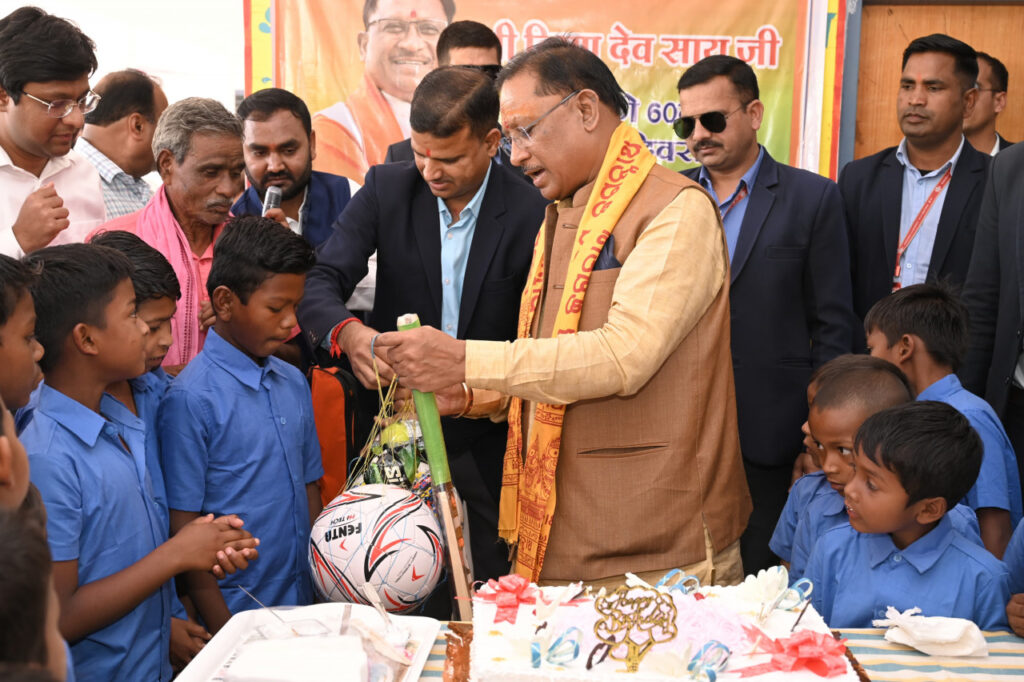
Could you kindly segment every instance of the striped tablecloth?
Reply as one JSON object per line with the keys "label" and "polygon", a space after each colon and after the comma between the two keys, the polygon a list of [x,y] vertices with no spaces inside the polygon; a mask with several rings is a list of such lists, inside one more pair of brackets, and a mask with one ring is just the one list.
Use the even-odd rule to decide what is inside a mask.
{"label": "striped tablecloth", "polygon": [[976,658],[932,657],[901,645],[891,643],[885,640],[881,629],[850,629],[840,631],[842,636],[847,639],[847,646],[866,671],[872,682],[932,680],[974,680],[987,682],[1024,677],[1024,640],[1008,632],[984,632],[989,649],[988,657]]}
{"label": "striped tablecloth", "polygon": [[[851,629],[841,631],[842,636],[848,640],[848,647],[867,672],[872,682],[885,682],[892,681],[909,682],[929,680],[972,680],[991,682],[1024,677],[1024,640],[1006,632],[984,632],[989,648],[989,656],[985,658],[946,658],[929,656],[904,646],[887,642],[881,629]],[[420,679],[433,681],[442,679],[445,657],[447,625],[442,625]]]}

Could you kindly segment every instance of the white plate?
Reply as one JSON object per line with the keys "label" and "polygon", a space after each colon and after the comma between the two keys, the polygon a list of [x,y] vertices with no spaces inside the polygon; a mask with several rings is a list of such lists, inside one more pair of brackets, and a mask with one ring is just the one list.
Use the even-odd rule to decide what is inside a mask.
{"label": "white plate", "polygon": [[[243,644],[253,638],[263,638],[258,629],[263,625],[272,628],[280,623],[274,615],[262,609],[236,613],[182,672],[175,680],[179,682],[221,682],[235,655]],[[440,629],[440,621],[427,617],[391,615],[396,624],[408,630],[416,646],[414,657],[403,678],[403,682],[415,682],[419,678]],[[277,607],[272,610],[286,621],[313,620],[320,621],[333,635],[338,633],[346,604],[329,603],[302,607]],[[374,628],[383,628],[382,618],[372,607],[352,604],[351,620],[360,620]],[[348,634],[356,634],[351,629]]]}

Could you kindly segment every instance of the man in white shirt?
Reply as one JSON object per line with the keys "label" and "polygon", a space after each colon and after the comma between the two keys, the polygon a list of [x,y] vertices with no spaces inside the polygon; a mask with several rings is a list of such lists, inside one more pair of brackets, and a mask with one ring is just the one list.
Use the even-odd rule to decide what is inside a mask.
{"label": "man in white shirt", "polygon": [[94,109],[98,98],[90,89],[88,79],[97,66],[93,42],[70,22],[32,7],[22,7],[0,20],[0,253],[16,257],[54,243],[80,241],[106,218],[97,172],[86,159],[71,149],[84,125],[84,114]]}

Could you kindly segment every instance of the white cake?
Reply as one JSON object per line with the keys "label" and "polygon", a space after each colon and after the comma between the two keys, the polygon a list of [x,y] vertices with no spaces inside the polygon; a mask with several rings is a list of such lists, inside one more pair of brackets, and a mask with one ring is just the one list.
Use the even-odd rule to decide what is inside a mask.
{"label": "white cake", "polygon": [[297,637],[286,639],[252,640],[243,645],[224,677],[225,682],[364,682],[368,679],[367,660],[360,638],[355,636],[322,636],[318,637]]}
{"label": "white cake", "polygon": [[[568,599],[580,593],[579,588],[526,588],[517,606],[509,591],[485,586],[474,598],[470,682],[538,682],[546,680],[659,682],[687,677],[687,665],[711,639],[724,644],[732,653],[725,668],[716,674],[718,680],[754,679],[767,681],[810,682],[824,679],[805,669],[764,671],[744,679],[735,671],[772,662],[771,647],[797,644],[791,631],[798,618],[796,638],[813,638],[832,653],[825,659],[839,674],[828,679],[855,682],[859,679],[817,612],[804,602],[794,610],[776,609],[759,621],[764,602],[770,604],[786,584],[784,569],[749,578],[743,585],[732,587],[702,587],[691,595],[681,590],[655,589],[639,580],[621,594],[597,594]],[[632,624],[631,637],[637,645],[636,672],[627,672],[628,646],[622,642],[626,623]],[[500,608],[495,599],[512,603]],[[514,623],[507,622],[514,609]],[[644,653],[642,647],[653,640]]]}

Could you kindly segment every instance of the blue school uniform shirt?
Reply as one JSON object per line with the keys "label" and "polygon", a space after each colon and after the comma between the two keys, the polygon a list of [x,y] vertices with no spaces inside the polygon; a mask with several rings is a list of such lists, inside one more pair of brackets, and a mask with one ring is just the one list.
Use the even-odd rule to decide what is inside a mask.
{"label": "blue school uniform shirt", "polygon": [[785,505],[769,544],[771,550],[781,559],[791,563],[794,537],[799,519],[803,511],[812,500],[828,491],[832,490],[824,473],[819,471],[803,475],[792,485]]}
{"label": "blue school uniform shirt", "polygon": [[955,374],[950,374],[934,383],[921,392],[917,399],[939,401],[951,405],[967,418],[982,440],[984,454],[977,480],[964,499],[965,504],[976,510],[982,508],[995,508],[1009,511],[1012,526],[1016,527],[1022,517],[1021,485],[1015,452],[999,419],[989,404],[963,387]]}
{"label": "blue school uniform shirt", "polygon": [[[845,498],[838,492],[829,487],[818,496],[812,499],[799,519],[794,536],[791,562],[789,572],[792,581],[805,575],[807,564],[818,540],[829,530],[849,521],[845,506]],[[962,504],[958,504],[947,514],[956,530],[977,544],[983,546],[975,511]]]}
{"label": "blue school uniform shirt", "polygon": [[172,382],[160,410],[160,451],[170,509],[219,515],[237,513],[245,522],[245,528],[261,540],[259,561],[219,582],[226,603],[232,614],[259,606],[235,585],[242,585],[267,605],[308,605],[314,600],[307,559],[310,525],[306,486],[323,476],[319,444],[315,435],[310,388],[302,374],[292,366],[272,356],[260,365],[210,330],[202,350]]}
{"label": "blue school uniform shirt", "polygon": [[[159,509],[165,533],[169,531],[169,512],[163,475],[159,459],[159,443],[157,427],[158,410],[171,379],[161,367],[129,381],[135,402],[137,415],[112,395],[104,394],[100,409],[104,416],[129,428],[143,428],[145,443],[145,459],[154,499]],[[184,620],[188,619],[187,613],[177,596],[173,584],[170,607],[172,616]]]}
{"label": "blue school uniform shirt", "polygon": [[1024,521],[1017,525],[1004,554],[1003,560],[1008,569],[1010,590],[1012,594],[1024,593]]}
{"label": "blue school uniform shirt", "polygon": [[947,513],[935,528],[902,550],[897,548],[888,534],[860,534],[847,523],[827,531],[816,544],[806,572],[814,585],[811,601],[831,628],[871,628],[873,619],[884,618],[887,607],[892,606],[902,611],[919,606],[924,616],[945,616],[972,620],[983,630],[1007,629],[1005,607],[1010,597],[1007,569],[1003,563],[956,530]]}
{"label": "blue school uniform shirt", "polygon": [[[147,474],[144,428],[135,428],[110,420],[44,384],[40,389],[32,418],[20,436],[29,454],[32,482],[39,488],[47,511],[48,540],[54,561],[78,560],[78,585],[85,585],[121,571],[142,559],[167,539],[167,532]],[[107,680],[172,679],[169,659],[171,582],[167,583],[120,619],[72,644],[76,678],[83,680]]]}

